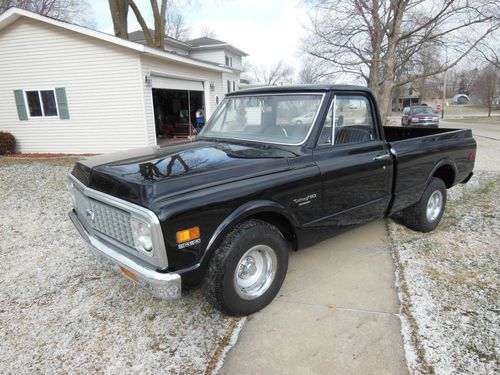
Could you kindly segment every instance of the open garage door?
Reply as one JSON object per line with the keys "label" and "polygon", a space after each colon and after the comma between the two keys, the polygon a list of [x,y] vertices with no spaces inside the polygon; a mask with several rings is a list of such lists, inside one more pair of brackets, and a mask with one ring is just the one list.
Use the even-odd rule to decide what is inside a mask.
{"label": "open garage door", "polygon": [[158,89],[182,90],[189,91],[204,91],[204,87],[203,82],[199,81],[186,80],[182,79],[168,78],[164,77],[152,76],[152,87]]}
{"label": "open garage door", "polygon": [[187,137],[195,135],[202,128],[204,124],[205,105],[204,104],[204,82],[189,80],[152,76],[152,88],[157,144],[161,144],[168,143],[168,140],[174,137]]}

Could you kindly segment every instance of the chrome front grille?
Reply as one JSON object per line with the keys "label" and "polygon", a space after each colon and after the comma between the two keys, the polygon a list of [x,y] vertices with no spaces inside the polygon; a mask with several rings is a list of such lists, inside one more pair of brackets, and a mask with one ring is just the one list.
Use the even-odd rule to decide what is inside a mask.
{"label": "chrome front grille", "polygon": [[78,189],[74,189],[75,204],[75,208],[78,214],[83,221],[97,231],[134,249],[134,243],[130,221],[130,214],[127,212],[103,203],[88,197],[81,193]]}

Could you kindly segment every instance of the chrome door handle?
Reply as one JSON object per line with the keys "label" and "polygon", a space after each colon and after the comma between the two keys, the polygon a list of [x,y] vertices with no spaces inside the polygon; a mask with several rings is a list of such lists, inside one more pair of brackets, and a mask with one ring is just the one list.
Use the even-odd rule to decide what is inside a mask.
{"label": "chrome door handle", "polygon": [[390,155],[388,154],[382,154],[384,155],[379,155],[374,157],[373,160],[376,161],[388,159],[390,159]]}

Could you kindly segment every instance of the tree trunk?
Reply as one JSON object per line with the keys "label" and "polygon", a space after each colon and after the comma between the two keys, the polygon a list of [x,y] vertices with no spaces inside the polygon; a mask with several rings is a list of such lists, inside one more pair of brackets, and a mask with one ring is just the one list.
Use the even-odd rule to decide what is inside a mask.
{"label": "tree trunk", "polygon": [[149,46],[155,47],[155,45],[154,40],[146,23],[139,9],[135,3],[134,0],[128,0],[128,4],[132,9],[136,17],[136,18],[140,25],[144,34],[146,41]]}
{"label": "tree trunk", "polygon": [[385,84],[381,85],[378,91],[378,99],[379,107],[382,123],[385,125],[387,117],[389,113],[389,106],[391,103],[391,101],[392,85],[388,84]]}
{"label": "tree trunk", "polygon": [[128,10],[129,6],[127,0],[108,0],[110,11],[112,18],[115,36],[125,39],[128,39],[128,24],[127,20],[128,16]]}

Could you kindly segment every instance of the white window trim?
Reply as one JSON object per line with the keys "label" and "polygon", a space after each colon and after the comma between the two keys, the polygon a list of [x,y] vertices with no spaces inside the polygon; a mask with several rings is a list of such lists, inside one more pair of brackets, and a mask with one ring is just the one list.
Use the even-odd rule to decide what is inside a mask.
{"label": "white window trim", "polygon": [[[28,118],[29,119],[34,118],[32,119],[51,118],[59,118],[59,111],[56,93],[55,88],[44,88],[40,89],[23,89],[23,95],[25,103],[26,111]],[[45,113],[41,95],[41,91],[53,91],[56,106],[56,110],[57,114],[55,115],[45,115]],[[42,114],[42,116],[31,116],[29,108],[28,100],[26,92],[27,93],[29,91],[37,91],[38,93],[41,108]]]}

